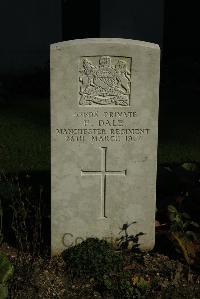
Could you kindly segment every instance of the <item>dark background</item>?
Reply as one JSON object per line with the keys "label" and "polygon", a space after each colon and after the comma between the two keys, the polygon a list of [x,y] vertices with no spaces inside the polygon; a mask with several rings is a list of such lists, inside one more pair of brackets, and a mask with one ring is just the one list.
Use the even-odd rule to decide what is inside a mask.
{"label": "dark background", "polygon": [[[162,49],[161,72],[161,91],[160,112],[183,113],[198,114],[199,88],[199,74],[200,66],[198,37],[199,33],[199,20],[197,2],[179,2],[159,0],[123,0],[87,0],[83,1],[77,0],[48,0],[43,1],[37,0],[14,2],[9,0],[0,2],[0,79],[1,85],[0,94],[3,94],[2,85],[8,89],[12,85],[17,88],[17,82],[8,82],[9,80],[17,81],[17,77],[36,73],[39,79],[35,78],[35,84],[26,78],[24,83],[19,83],[20,92],[26,92],[30,82],[29,92],[49,93],[49,44],[61,41],[78,38],[97,37],[118,37],[135,39],[158,43]],[[43,91],[41,87],[35,85],[43,85]]]}

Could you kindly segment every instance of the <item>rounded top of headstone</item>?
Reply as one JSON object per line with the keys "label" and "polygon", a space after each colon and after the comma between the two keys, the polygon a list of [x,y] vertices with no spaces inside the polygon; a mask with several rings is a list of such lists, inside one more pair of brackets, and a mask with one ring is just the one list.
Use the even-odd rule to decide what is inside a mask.
{"label": "rounded top of headstone", "polygon": [[117,38],[87,38],[85,39],[77,39],[66,41],[56,43],[51,45],[51,48],[54,49],[54,48],[57,49],[61,47],[71,46],[79,44],[81,45],[88,44],[106,44],[106,43],[110,44],[114,44],[129,45],[142,46],[150,48],[160,49],[159,45],[158,44],[142,41],[129,39]]}

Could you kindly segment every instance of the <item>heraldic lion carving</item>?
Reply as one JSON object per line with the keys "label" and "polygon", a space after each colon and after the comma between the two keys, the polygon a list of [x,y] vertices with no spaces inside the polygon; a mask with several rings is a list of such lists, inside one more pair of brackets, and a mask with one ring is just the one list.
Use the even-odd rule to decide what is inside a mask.
{"label": "heraldic lion carving", "polygon": [[80,88],[79,92],[80,96],[79,101],[79,105],[84,106],[106,106],[104,105],[113,106],[129,106],[130,98],[131,74],[129,64],[129,70],[127,65],[127,61],[123,60],[120,57],[114,58],[116,63],[112,64],[112,58],[109,56],[100,56],[99,59],[98,65],[94,65],[87,57],[82,58],[81,64],[79,82],[80,80]]}

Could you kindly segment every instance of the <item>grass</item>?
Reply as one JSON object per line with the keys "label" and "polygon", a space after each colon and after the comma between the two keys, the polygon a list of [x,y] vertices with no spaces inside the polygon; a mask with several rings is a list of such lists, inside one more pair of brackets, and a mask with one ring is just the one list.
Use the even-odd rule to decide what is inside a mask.
{"label": "grass", "polygon": [[16,103],[13,103],[6,107],[1,108],[0,115],[0,169],[6,173],[29,171],[43,171],[50,170],[50,131],[49,108],[49,101],[42,99],[30,99],[28,98],[24,100]]}
{"label": "grass", "polygon": [[[24,97],[16,100],[14,98],[11,103],[5,107],[1,107],[0,116],[0,170],[6,173],[42,171],[50,171],[50,105],[48,99],[32,97]],[[179,163],[187,161],[200,161],[200,125],[198,121],[198,117],[188,116],[173,116],[171,115],[166,119],[162,113],[160,113],[159,132],[158,157],[158,163]]]}
{"label": "grass", "polygon": [[187,118],[184,114],[180,115],[175,115],[166,118],[160,114],[159,131],[158,154],[158,164],[171,163],[179,163],[195,161],[198,162],[200,161],[200,125],[198,116],[194,115],[188,115]]}

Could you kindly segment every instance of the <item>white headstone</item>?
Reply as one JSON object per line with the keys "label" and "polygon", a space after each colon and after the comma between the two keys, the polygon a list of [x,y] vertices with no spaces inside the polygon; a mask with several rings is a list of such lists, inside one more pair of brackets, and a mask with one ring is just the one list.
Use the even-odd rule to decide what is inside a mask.
{"label": "white headstone", "polygon": [[159,75],[160,51],[158,45],[139,41],[120,39],[86,39],[58,43],[51,46],[51,136],[52,160],[51,164],[52,180],[52,253],[56,254],[66,248],[92,236],[114,241],[120,237],[119,232],[123,224],[135,221],[137,223],[129,227],[129,234],[142,232],[146,234],[140,238],[141,249],[150,249],[154,246],[155,224],[156,178],[158,123]]}

